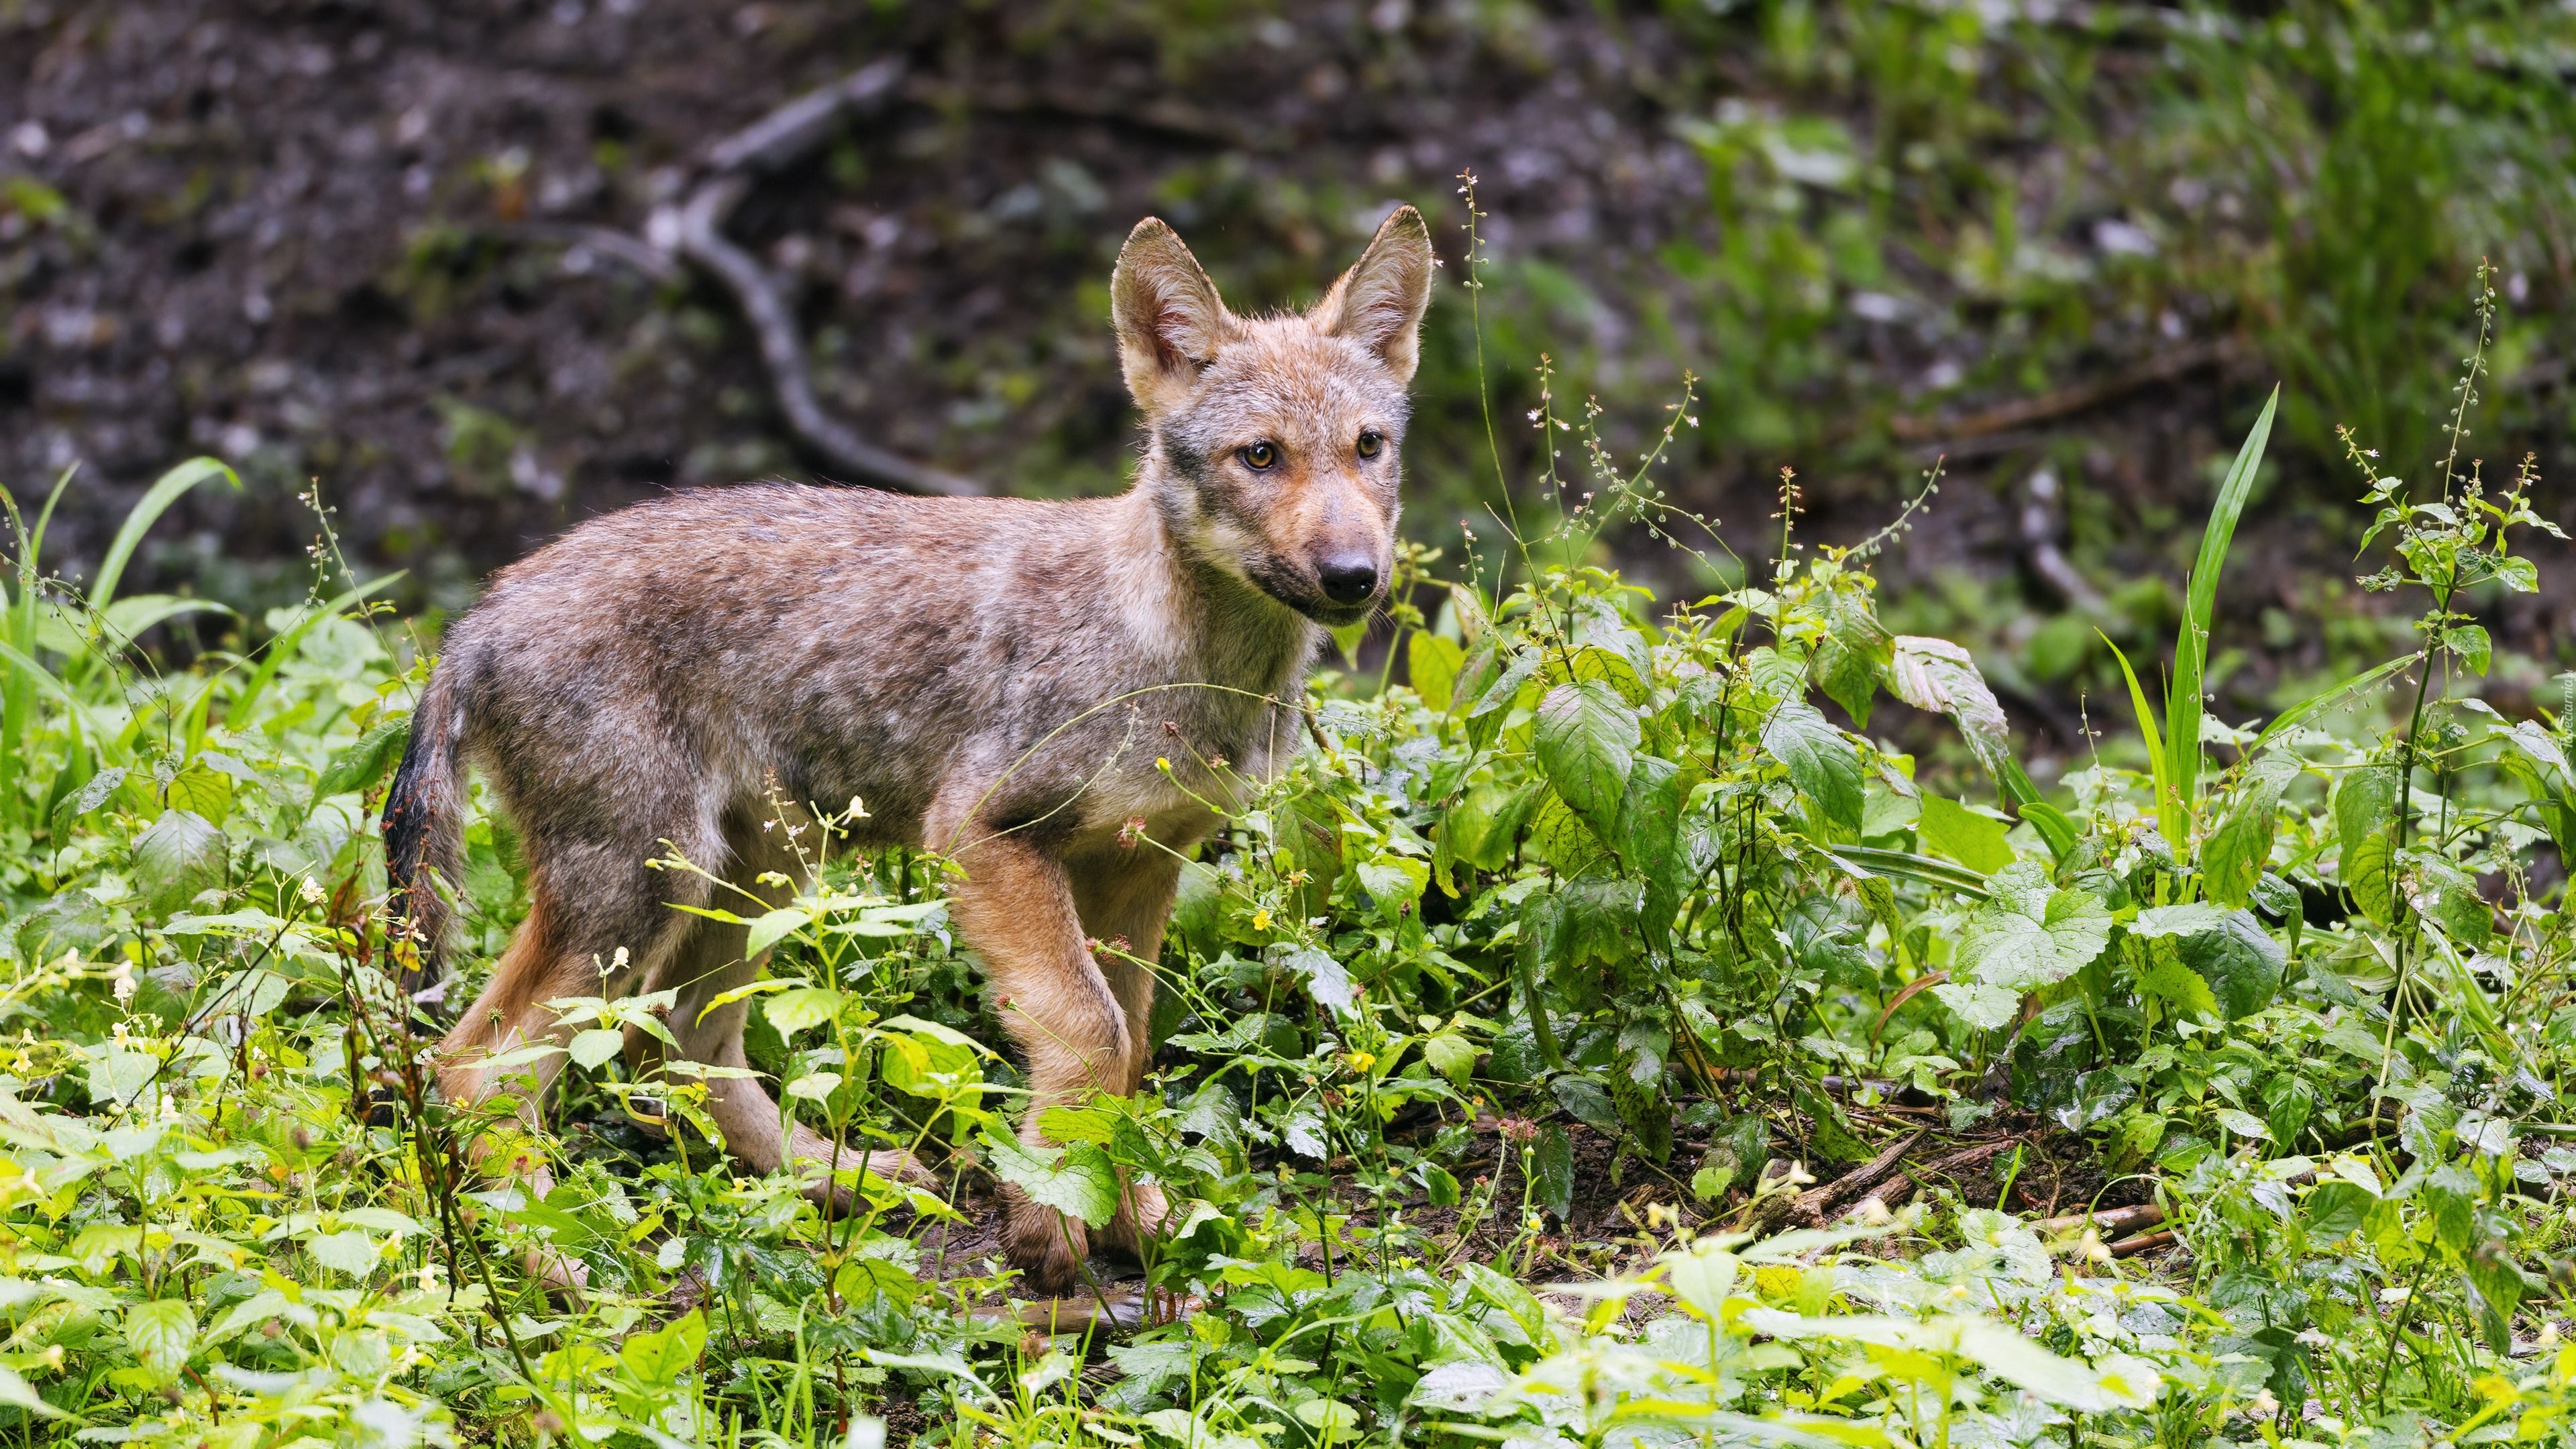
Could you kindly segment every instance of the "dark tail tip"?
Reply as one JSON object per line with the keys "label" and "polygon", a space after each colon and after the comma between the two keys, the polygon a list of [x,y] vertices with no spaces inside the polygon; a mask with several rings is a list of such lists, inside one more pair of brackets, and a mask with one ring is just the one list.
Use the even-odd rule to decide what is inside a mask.
{"label": "dark tail tip", "polygon": [[427,720],[418,720],[390,785],[381,819],[389,891],[387,910],[397,928],[391,935],[400,965],[396,977],[403,992],[414,993],[439,980],[443,973],[440,951],[444,912],[435,880],[443,861],[441,838],[447,791],[442,760]]}

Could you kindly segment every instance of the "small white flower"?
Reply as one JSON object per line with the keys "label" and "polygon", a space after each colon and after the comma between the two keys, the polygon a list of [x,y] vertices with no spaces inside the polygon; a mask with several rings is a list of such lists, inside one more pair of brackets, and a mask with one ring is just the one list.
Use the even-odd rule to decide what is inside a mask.
{"label": "small white flower", "polygon": [[309,905],[320,906],[325,902],[327,896],[319,884],[309,877],[302,880],[300,892],[303,900]]}
{"label": "small white flower", "polygon": [[[112,990],[120,1008],[129,1007],[138,989],[131,962],[118,961],[112,979]],[[121,1038],[123,1034],[123,1023],[118,1023],[117,1034]]]}

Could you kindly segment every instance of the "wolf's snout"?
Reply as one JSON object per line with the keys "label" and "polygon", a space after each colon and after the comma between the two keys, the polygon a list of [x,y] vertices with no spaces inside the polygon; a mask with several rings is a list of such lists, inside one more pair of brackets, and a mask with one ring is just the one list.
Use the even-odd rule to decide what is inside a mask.
{"label": "wolf's snout", "polygon": [[1320,560],[1317,567],[1319,581],[1325,594],[1334,604],[1347,606],[1358,604],[1370,598],[1376,589],[1379,573],[1375,560],[1367,555],[1347,554]]}

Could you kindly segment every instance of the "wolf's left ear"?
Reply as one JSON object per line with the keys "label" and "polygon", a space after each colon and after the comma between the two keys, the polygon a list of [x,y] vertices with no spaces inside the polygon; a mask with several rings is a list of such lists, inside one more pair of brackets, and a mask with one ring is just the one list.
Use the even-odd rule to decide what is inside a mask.
{"label": "wolf's left ear", "polygon": [[1399,379],[1409,381],[1418,361],[1417,331],[1427,305],[1435,261],[1427,226],[1414,206],[1397,207],[1382,223],[1362,256],[1334,285],[1310,315],[1320,331],[1357,340],[1378,355]]}

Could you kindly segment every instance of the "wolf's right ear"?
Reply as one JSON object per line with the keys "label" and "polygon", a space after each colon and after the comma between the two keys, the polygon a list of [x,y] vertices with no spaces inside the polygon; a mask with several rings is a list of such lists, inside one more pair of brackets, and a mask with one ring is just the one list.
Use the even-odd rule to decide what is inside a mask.
{"label": "wolf's right ear", "polygon": [[1148,414],[1160,413],[1181,402],[1235,325],[1210,279],[1175,232],[1163,221],[1148,217],[1136,226],[1122,249],[1113,278],[1113,313],[1124,375],[1132,395]]}

